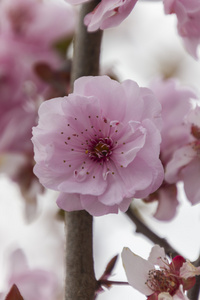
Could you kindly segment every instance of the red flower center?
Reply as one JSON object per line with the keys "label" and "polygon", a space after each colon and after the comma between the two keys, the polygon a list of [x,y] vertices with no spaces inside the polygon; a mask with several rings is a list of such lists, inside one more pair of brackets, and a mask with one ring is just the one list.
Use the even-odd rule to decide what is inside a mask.
{"label": "red flower center", "polygon": [[89,153],[89,157],[94,160],[97,161],[108,161],[112,153],[112,140],[109,138],[100,138],[96,141],[93,141],[90,148]]}
{"label": "red flower center", "polygon": [[160,293],[164,292],[168,292],[169,294],[173,296],[176,292],[179,287],[180,284],[178,276],[172,273],[170,269],[169,270],[166,268],[161,269],[163,270],[159,270],[153,269],[155,270],[150,270],[148,274],[148,278],[146,282],[147,285],[152,291]]}

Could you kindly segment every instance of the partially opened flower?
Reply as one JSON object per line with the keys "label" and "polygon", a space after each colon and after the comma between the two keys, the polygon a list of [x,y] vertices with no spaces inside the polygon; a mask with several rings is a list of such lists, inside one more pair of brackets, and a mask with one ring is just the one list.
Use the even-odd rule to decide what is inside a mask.
{"label": "partially opened flower", "polygon": [[[93,11],[86,15],[84,22],[88,29],[88,31],[95,31],[99,29],[103,30],[109,28],[119,25],[131,12],[135,5],[137,1],[138,0],[101,0],[99,4],[97,5]],[[73,4],[77,4],[85,2],[88,2],[88,0],[67,0],[69,3]]]}
{"label": "partially opened flower", "polygon": [[168,15],[169,14],[175,13],[177,17],[178,21],[178,31],[180,35],[183,39],[185,46],[188,52],[195,58],[197,58],[197,48],[200,42],[200,4],[199,0],[164,0],[165,11]]}
{"label": "partially opened flower", "polygon": [[164,249],[157,245],[155,245],[152,249],[150,254],[148,260],[142,258],[131,252],[130,248],[124,248],[122,252],[122,259],[126,274],[129,284],[140,292],[147,296],[147,300],[169,300],[188,299],[184,293],[185,290],[192,288],[195,283],[195,275],[199,274],[198,268],[192,267],[197,271],[192,273],[184,272],[187,268],[184,264],[188,264],[182,256],[176,256],[170,263],[165,254]]}
{"label": "partially opened flower", "polygon": [[105,76],[83,77],[75,81],[74,92],[67,97],[52,99],[43,103],[39,110],[39,125],[33,129],[33,139],[36,164],[34,171],[44,186],[61,192],[57,204],[63,209],[68,211],[84,209],[94,215],[101,215],[109,213],[117,213],[119,207],[123,212],[127,209],[133,197],[145,197],[159,187],[163,179],[163,169],[159,159],[160,145],[160,106],[149,89],[141,88],[134,82],[130,80],[125,81],[121,84]]}

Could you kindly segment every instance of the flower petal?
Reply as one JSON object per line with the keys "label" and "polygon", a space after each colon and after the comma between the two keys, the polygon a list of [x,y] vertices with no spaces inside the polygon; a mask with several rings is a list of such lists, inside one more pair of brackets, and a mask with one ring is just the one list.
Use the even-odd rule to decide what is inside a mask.
{"label": "flower petal", "polygon": [[148,261],[138,256],[131,252],[132,251],[128,248],[124,248],[122,252],[122,260],[123,264],[129,284],[140,292],[146,295],[148,295],[152,294],[152,291],[145,283],[148,278],[148,271],[154,269],[154,265]]}

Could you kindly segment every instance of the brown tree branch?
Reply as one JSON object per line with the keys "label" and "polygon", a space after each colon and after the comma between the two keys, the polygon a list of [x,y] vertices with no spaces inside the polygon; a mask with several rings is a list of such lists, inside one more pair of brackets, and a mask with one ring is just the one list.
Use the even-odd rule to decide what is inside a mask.
{"label": "brown tree branch", "polygon": [[174,257],[181,254],[177,251],[168,243],[166,239],[162,238],[161,238],[156,234],[143,222],[141,220],[130,206],[126,213],[129,218],[133,221],[136,226],[136,232],[139,233],[143,234],[145,236],[154,243],[159,245],[165,249],[165,253],[169,256],[173,258]]}
{"label": "brown tree branch", "polygon": [[[92,216],[84,211],[80,211],[76,212],[65,212],[66,236],[66,277],[65,300],[93,300],[95,296],[95,292],[97,287],[97,282],[94,275],[93,258],[92,231]],[[74,80],[82,76],[98,75],[99,71],[99,61],[102,32],[98,31],[94,33],[88,33],[86,28],[83,23],[84,16],[93,10],[100,1],[94,0],[90,2],[83,4],[80,13],[80,18],[74,45],[74,55],[72,67],[71,82],[71,87],[73,87]]]}
{"label": "brown tree branch", "polygon": [[78,78],[84,76],[95,76],[99,74],[99,64],[100,50],[102,35],[102,31],[100,30],[90,33],[87,32],[87,28],[83,25],[83,21],[86,14],[94,9],[100,1],[94,0],[84,4],[80,12],[80,18],[77,30],[74,41],[74,56],[73,61],[71,78],[72,86],[74,81]]}
{"label": "brown tree branch", "polygon": [[94,299],[95,292],[97,283],[95,278],[93,265],[92,228],[92,216],[85,211],[78,211],[76,212],[66,212],[65,216],[66,232],[67,239],[66,254],[66,283],[65,300],[90,300]]}

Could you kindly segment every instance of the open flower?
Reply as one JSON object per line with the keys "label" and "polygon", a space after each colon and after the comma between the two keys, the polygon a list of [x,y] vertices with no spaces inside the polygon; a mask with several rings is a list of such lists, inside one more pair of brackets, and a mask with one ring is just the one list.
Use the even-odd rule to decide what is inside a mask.
{"label": "open flower", "polygon": [[188,0],[190,1],[184,0],[164,0],[164,2],[165,12],[168,14],[175,13],[177,17],[178,21],[178,31],[180,35],[183,39],[185,46],[188,52],[195,58],[197,58],[197,46],[199,45],[200,41],[200,4],[199,0]]}
{"label": "open flower", "polygon": [[125,270],[129,284],[136,289],[142,293],[146,295],[148,300],[168,300],[189,299],[185,296],[184,291],[192,288],[195,283],[195,275],[199,274],[197,268],[193,267],[196,271],[196,273],[194,272],[189,274],[187,270],[186,272],[183,271],[189,268],[185,266],[192,263],[186,262],[182,256],[176,256],[170,263],[165,254],[164,249],[157,245],[155,245],[152,249],[150,254],[148,260],[146,260],[138,256],[131,252],[130,248],[124,248],[122,252],[122,259]]}
{"label": "open flower", "polygon": [[159,187],[163,179],[163,168],[159,159],[160,145],[160,106],[150,89],[141,88],[134,82],[130,80],[125,81],[121,84],[104,75],[95,77],[82,77],[75,82],[74,93],[66,97],[52,99],[43,103],[39,110],[39,125],[33,129],[33,139],[36,165],[34,171],[44,186],[61,192],[57,204],[63,209],[67,211],[84,209],[94,215],[101,215],[109,213],[117,213],[119,207],[123,212],[127,209],[133,197],[145,197]]}

